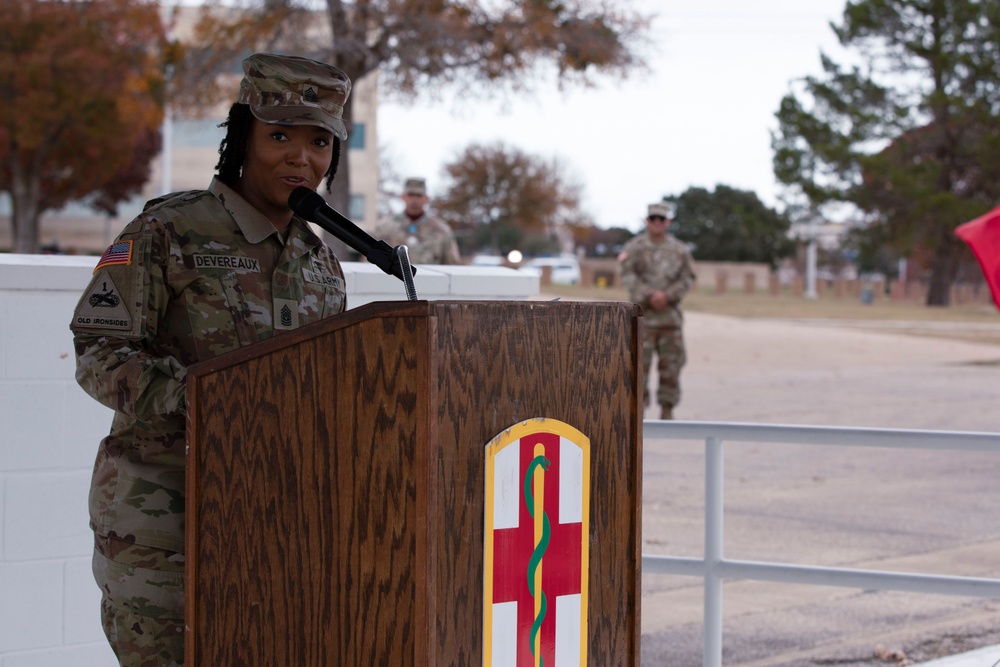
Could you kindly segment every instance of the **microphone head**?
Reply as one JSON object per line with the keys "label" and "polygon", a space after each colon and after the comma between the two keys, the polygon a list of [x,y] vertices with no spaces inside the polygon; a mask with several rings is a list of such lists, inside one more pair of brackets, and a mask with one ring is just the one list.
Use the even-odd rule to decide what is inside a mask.
{"label": "microphone head", "polygon": [[304,186],[297,186],[290,194],[288,200],[288,207],[297,215],[308,220],[312,220],[314,215],[319,208],[327,204],[324,198],[316,192],[309,188]]}

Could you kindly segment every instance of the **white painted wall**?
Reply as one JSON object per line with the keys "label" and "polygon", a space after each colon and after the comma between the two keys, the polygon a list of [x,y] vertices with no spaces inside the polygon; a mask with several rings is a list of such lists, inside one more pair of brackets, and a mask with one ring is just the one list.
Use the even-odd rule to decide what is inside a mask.
{"label": "white painted wall", "polygon": [[[91,470],[99,441],[107,434],[113,414],[83,392],[74,381],[75,361],[69,322],[78,299],[89,280],[97,257],[52,256],[0,254],[0,667],[114,667],[116,663],[99,624],[99,592],[90,572],[92,537],[88,526],[87,497]],[[521,301],[538,295],[538,278],[500,267],[419,267],[415,282],[418,298],[432,300],[500,299]],[[401,282],[367,263],[345,263],[349,308],[373,301],[406,299]]]}

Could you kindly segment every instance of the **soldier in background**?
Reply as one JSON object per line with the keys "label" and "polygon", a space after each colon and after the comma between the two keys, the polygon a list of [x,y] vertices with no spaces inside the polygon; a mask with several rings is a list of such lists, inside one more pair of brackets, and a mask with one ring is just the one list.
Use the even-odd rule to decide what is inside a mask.
{"label": "soldier in background", "polygon": [[434,264],[443,265],[460,263],[459,252],[453,231],[446,223],[428,214],[426,208],[429,201],[424,178],[408,178],[405,182],[402,198],[406,206],[402,213],[376,226],[373,236],[385,241],[391,246],[406,245],[410,262],[414,264]]}
{"label": "soldier in background", "polygon": [[352,83],[340,69],[304,58],[255,53],[243,62],[245,74],[236,103],[230,109],[215,178],[206,190],[175,193],[150,201],[101,257],[71,321],[77,359],[77,381],[90,395],[115,411],[110,434],[99,445],[88,504],[95,540],[93,571],[102,592],[101,614],[104,631],[122,667],[165,667],[183,664],[186,371],[193,364],[342,312],[345,307],[345,280],[338,258],[287,205],[288,196],[298,185],[317,189],[326,177],[328,191],[347,132],[341,114]]}
{"label": "soldier in background", "polygon": [[681,397],[679,378],[681,370],[687,359],[683,337],[683,316],[680,303],[695,281],[691,255],[686,245],[668,233],[674,210],[673,203],[659,202],[648,206],[648,213],[645,221],[646,231],[627,242],[618,258],[623,283],[628,291],[630,300],[643,307],[643,378],[644,405],[649,405],[649,373],[654,350],[658,357],[659,382],[657,392],[657,400],[661,407],[660,419],[672,419],[674,409]]}

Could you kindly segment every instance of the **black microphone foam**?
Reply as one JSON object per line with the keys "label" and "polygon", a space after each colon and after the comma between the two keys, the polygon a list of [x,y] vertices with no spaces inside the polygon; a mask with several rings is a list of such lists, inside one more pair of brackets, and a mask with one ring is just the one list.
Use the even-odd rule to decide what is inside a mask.
{"label": "black microphone foam", "polygon": [[[289,194],[288,205],[295,214],[307,220],[314,222],[364,256],[371,262],[387,273],[402,278],[402,271],[390,246],[383,241],[378,241],[347,218],[328,205],[321,195],[305,186],[298,186]],[[416,272],[415,267],[411,267],[412,274]]]}
{"label": "black microphone foam", "polygon": [[299,186],[294,189],[289,196],[288,201],[289,206],[297,215],[312,221],[313,214],[319,209],[326,204],[325,199],[316,192],[309,188],[304,186]]}

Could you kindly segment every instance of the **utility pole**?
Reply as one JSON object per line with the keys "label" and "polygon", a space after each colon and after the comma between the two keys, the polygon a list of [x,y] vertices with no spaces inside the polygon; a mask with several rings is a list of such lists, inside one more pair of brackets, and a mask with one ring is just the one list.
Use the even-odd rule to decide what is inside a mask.
{"label": "utility pole", "polygon": [[806,282],[805,297],[809,299],[817,299],[816,283],[817,275],[817,241],[816,220],[812,220],[809,226],[809,234],[806,257]]}
{"label": "utility pole", "polygon": [[161,190],[160,194],[164,194],[172,192],[172,137],[173,133],[171,108],[167,100],[164,105],[164,117],[162,125],[161,176]]}

